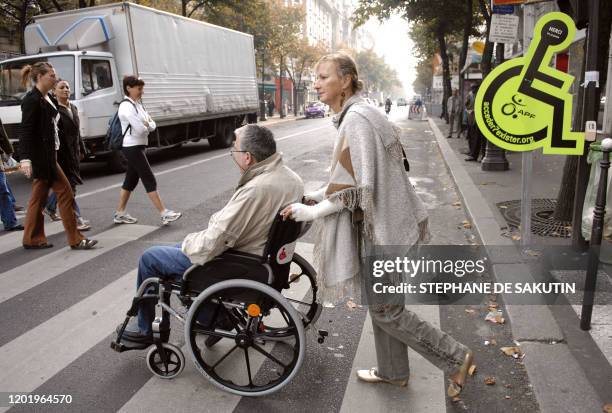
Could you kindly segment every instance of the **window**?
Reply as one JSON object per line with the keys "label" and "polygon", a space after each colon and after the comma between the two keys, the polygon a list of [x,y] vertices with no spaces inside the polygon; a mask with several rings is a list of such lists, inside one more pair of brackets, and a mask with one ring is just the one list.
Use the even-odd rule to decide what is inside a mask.
{"label": "window", "polygon": [[110,61],[106,60],[82,59],[81,64],[82,86],[82,94],[84,96],[96,91],[112,87],[113,86]]}

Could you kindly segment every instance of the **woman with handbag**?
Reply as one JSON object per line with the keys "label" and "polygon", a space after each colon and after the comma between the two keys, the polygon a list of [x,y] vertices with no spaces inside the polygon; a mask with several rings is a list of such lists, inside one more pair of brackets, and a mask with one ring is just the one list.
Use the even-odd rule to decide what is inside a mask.
{"label": "woman with handbag", "polygon": [[5,171],[8,171],[12,166],[8,161],[13,160],[12,155],[14,151],[7,134],[0,119],[0,217],[5,231],[19,231],[25,229],[22,225],[18,223],[15,213],[15,201],[8,183]]}
{"label": "woman with handbag", "polygon": [[[428,238],[426,210],[417,195],[406,173],[408,166],[399,138],[399,132],[381,112],[367,104],[358,94],[362,87],[353,58],[343,53],[335,53],[322,57],[317,64],[315,88],[321,101],[329,105],[337,115],[334,120],[338,133],[334,148],[329,183],[318,191],[304,196],[308,205],[296,203],[289,206],[280,213],[286,218],[292,218],[298,221],[315,221],[318,227],[314,256],[321,282],[320,289],[324,300],[338,302],[349,297],[358,296],[362,280],[359,272],[365,260],[363,251],[376,246],[404,246],[407,250]],[[405,308],[402,295],[401,302],[388,302],[370,305],[378,364],[377,368],[356,371],[360,380],[371,383],[389,383],[403,386],[407,385],[410,372],[408,360],[407,345],[416,351],[436,366],[449,374],[450,381],[447,393],[451,397],[457,396],[465,384],[468,370],[473,363],[473,354],[468,348]]]}
{"label": "woman with handbag", "polygon": [[57,161],[57,150],[61,147],[58,131],[59,114],[57,101],[48,94],[56,83],[56,72],[49,62],[38,62],[22,68],[21,77],[22,84],[26,87],[33,82],[34,86],[24,97],[21,104],[22,116],[22,132],[19,145],[21,160],[21,168],[27,178],[33,178],[31,194],[26,215],[23,245],[24,249],[37,249],[52,248],[52,244],[48,243],[44,230],[44,217],[42,211],[46,204],[50,188],[57,194],[59,208],[68,242],[71,248],[77,250],[85,250],[92,249],[98,241],[85,238],[77,229],[77,219],[73,204],[74,197],[69,182]]}
{"label": "woman with handbag", "polygon": [[[83,184],[80,174],[80,160],[83,159],[87,151],[83,141],[80,135],[80,123],[77,108],[71,104],[69,99],[71,91],[69,83],[61,78],[57,83],[53,91],[58,103],[58,109],[60,116],[58,128],[60,143],[60,147],[57,153],[58,162],[65,174],[70,184],[73,194],[76,195],[76,186]],[[52,220],[58,220],[56,213],[57,207],[57,197],[53,191],[49,197],[44,212],[48,214]],[[77,217],[77,229],[80,231],[88,231],[91,227],[88,221],[82,217],[80,209],[75,198],[73,204]]]}

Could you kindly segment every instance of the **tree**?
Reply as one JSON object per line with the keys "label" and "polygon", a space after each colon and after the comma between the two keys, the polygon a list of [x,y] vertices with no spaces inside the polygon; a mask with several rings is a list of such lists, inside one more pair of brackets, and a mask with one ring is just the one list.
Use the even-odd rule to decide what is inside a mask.
{"label": "tree", "polygon": [[380,91],[388,95],[392,92],[393,88],[400,85],[396,72],[386,64],[383,58],[379,56],[372,50],[365,50],[356,53],[354,57],[359,71],[360,78],[364,83],[364,90],[367,95],[373,91]]}
{"label": "tree", "polygon": [[279,112],[281,117],[285,117],[283,101],[283,74],[286,69],[286,58],[292,51],[298,47],[299,41],[299,35],[301,31],[301,26],[305,16],[305,12],[303,6],[285,6],[283,0],[270,0],[270,12],[271,26],[270,39],[268,44],[270,52],[279,71],[279,87],[280,93]]}
{"label": "tree", "polygon": [[297,116],[298,110],[297,104],[298,100],[298,90],[302,89],[303,83],[303,76],[307,74],[322,55],[324,55],[327,51],[326,47],[321,44],[314,46],[310,45],[307,40],[303,38],[299,40],[295,49],[291,50],[288,56],[287,73],[293,84],[293,111],[295,116]]}
{"label": "tree", "polygon": [[24,32],[26,27],[32,20],[33,16],[43,13],[45,14],[73,8],[69,0],[5,0],[0,3],[0,22],[3,26],[14,29],[19,35],[20,49],[21,53],[25,53]]}
{"label": "tree", "polygon": [[442,105],[443,117],[447,114],[446,102],[451,92],[450,58],[448,51],[448,41],[450,37],[455,36],[458,32],[457,20],[461,21],[463,15],[467,12],[460,1],[429,0],[360,0],[359,5],[354,14],[353,19],[357,27],[363,24],[371,17],[376,17],[381,21],[387,19],[394,13],[399,13],[407,20],[421,27],[430,34],[430,40],[435,38],[442,61],[444,90]]}

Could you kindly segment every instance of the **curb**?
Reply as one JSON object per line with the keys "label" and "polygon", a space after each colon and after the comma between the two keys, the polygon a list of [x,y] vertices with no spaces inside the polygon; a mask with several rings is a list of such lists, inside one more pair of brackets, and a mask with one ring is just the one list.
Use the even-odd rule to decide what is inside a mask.
{"label": "curb", "polygon": [[[505,309],[509,318],[514,339],[521,343],[526,355],[524,362],[542,412],[573,412],[600,411],[603,404],[565,342],[565,338],[550,309],[545,305],[506,305]],[[523,262],[520,250],[511,240],[500,235],[501,228],[487,201],[474,183],[466,169],[433,120],[428,118],[429,125],[435,136],[447,169],[453,178],[464,207],[486,250],[492,265],[493,278],[499,282],[529,282],[535,280],[530,270]],[[501,294],[506,303],[507,294]]]}

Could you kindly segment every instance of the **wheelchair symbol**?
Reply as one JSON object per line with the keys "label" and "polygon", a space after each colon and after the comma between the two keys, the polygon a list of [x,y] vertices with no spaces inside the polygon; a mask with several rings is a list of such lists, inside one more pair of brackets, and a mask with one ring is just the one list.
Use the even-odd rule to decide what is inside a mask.
{"label": "wheelchair symbol", "polygon": [[485,78],[476,96],[475,107],[477,125],[484,136],[499,147],[515,151],[529,151],[542,146],[544,153],[557,154],[582,154],[584,146],[584,133],[571,132],[572,96],[568,91],[574,77],[548,66],[553,54],[568,47],[575,35],[575,26],[570,17],[562,13],[554,12],[543,16],[537,23],[532,42],[526,56],[508,61],[500,65]]}

